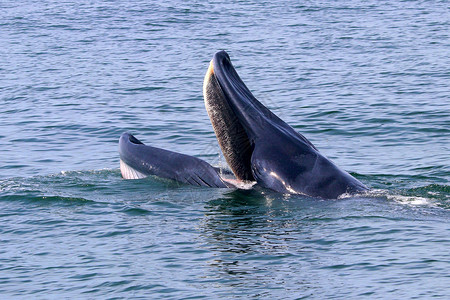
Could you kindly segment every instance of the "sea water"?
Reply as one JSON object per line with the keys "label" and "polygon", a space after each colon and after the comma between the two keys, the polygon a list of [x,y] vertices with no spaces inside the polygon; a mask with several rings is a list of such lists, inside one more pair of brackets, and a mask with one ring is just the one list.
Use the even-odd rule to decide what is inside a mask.
{"label": "sea water", "polygon": [[[368,298],[378,299],[445,298],[450,294],[450,38],[450,17],[448,1],[115,1],[5,1],[0,2],[0,298],[156,299],[239,298],[295,299]],[[199,188],[153,178],[132,181],[122,180],[119,169],[118,138],[127,130],[147,144],[199,157],[214,165],[225,165],[201,97],[203,77],[214,52],[226,49],[243,81],[263,104],[309,139],[325,155],[371,188],[370,194],[330,201],[277,193],[256,186],[249,190]]]}

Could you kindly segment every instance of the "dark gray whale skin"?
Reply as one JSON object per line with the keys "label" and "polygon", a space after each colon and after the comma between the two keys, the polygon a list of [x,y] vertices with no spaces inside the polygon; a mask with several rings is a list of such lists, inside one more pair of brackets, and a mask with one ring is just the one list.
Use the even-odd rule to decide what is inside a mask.
{"label": "dark gray whale skin", "polygon": [[146,176],[151,175],[174,180],[180,182],[193,185],[211,187],[224,188],[231,186],[224,182],[219,175],[218,169],[213,167],[206,162],[198,158],[146,145],[129,133],[123,133],[119,140],[119,153],[121,161],[134,170]]}
{"label": "dark gray whale skin", "polygon": [[[275,115],[255,98],[240,78],[232,65],[228,54],[223,50],[214,55],[210,66],[209,77],[215,77],[221,88],[223,95],[209,101],[226,101],[230,110],[227,114],[234,114],[247,136],[251,154],[250,162],[244,162],[240,165],[248,165],[254,178],[259,185],[281,193],[302,194],[315,197],[334,199],[343,194],[353,194],[368,191],[367,187],[348,173],[342,170],[320,153],[312,143]],[[238,137],[242,141],[242,133]]]}
{"label": "dark gray whale skin", "polygon": [[[369,189],[354,177],[338,167],[319,152],[313,144],[274,114],[256,99],[243,82],[232,65],[228,54],[224,51],[215,53],[205,77],[203,90],[206,108],[225,158],[238,181],[255,181],[261,186],[282,193],[299,194],[328,199],[335,199],[344,194],[363,193]],[[200,159],[186,155],[146,145],[127,132],[120,137],[119,146],[122,175],[126,178],[131,179],[154,175],[193,185],[224,188],[235,187],[234,183],[221,178],[219,170]]]}

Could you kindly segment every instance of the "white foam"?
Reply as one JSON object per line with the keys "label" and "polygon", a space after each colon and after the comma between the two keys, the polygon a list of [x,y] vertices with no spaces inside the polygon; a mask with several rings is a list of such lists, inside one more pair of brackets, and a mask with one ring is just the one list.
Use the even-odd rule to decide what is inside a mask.
{"label": "white foam", "polygon": [[237,179],[233,179],[227,178],[222,177],[222,180],[227,182],[231,184],[237,188],[246,190],[250,190],[256,183],[256,181],[242,181]]}
{"label": "white foam", "polygon": [[390,200],[396,201],[396,202],[404,204],[416,206],[417,205],[433,205],[433,204],[430,199],[429,199],[422,197],[413,196],[393,195],[389,195],[386,197]]}
{"label": "white foam", "polygon": [[367,196],[378,197],[385,197],[389,200],[402,204],[414,206],[435,206],[433,199],[417,196],[408,196],[397,194],[391,194],[386,190],[376,189],[374,189],[366,193]]}
{"label": "white foam", "polygon": [[140,179],[148,177],[144,174],[134,169],[121,160],[120,161],[120,168],[122,176],[125,179]]}

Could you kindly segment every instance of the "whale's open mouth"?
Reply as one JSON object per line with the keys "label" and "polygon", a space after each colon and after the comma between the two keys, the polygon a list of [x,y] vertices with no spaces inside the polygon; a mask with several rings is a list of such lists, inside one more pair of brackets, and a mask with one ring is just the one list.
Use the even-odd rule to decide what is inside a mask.
{"label": "whale's open mouth", "polygon": [[251,157],[257,140],[267,136],[288,136],[316,149],[313,145],[306,139],[293,130],[290,126],[280,119],[256,99],[238,75],[232,64],[228,55],[225,51],[220,51],[214,55],[204,79],[203,90],[205,105],[222,151],[227,162],[238,180],[256,180],[252,171]]}
{"label": "whale's open mouth", "polygon": [[341,194],[347,192],[366,190],[365,186],[346,172],[341,170],[329,160],[321,154],[311,142],[274,114],[254,97],[237,73],[225,51],[215,53],[204,79],[203,89],[205,105],[218,141],[225,158],[232,171],[238,180],[249,181],[256,181],[263,186],[279,192],[305,194],[327,198],[335,198]]}

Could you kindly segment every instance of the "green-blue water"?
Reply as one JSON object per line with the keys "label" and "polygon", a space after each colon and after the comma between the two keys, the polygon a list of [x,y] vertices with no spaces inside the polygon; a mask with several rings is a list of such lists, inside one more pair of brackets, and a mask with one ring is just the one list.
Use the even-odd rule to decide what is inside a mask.
{"label": "green-blue water", "polygon": [[[0,2],[0,298],[113,298],[152,299],[221,298],[314,299],[349,298],[395,299],[445,297],[450,294],[450,8],[447,1],[318,1],[299,2],[183,1],[5,1]],[[118,138],[123,131],[130,131],[147,144],[200,157],[215,165],[224,163],[203,103],[202,80],[213,53],[227,49],[242,79],[262,103],[308,138],[323,153],[373,189],[368,196],[328,201],[278,194],[258,188],[248,191],[198,188],[152,178],[134,181],[122,181],[118,167]]]}

